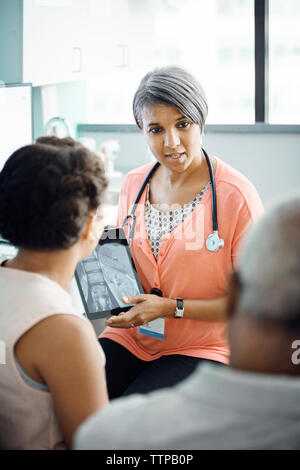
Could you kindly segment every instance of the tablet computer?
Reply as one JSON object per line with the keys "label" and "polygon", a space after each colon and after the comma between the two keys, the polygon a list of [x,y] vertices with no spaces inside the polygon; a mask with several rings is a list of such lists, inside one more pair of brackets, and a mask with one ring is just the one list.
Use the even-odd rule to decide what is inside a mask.
{"label": "tablet computer", "polygon": [[129,310],[133,305],[124,304],[121,300],[123,296],[133,296],[143,293],[142,286],[138,276],[125,234],[122,228],[116,228],[106,227],[94,251],[77,265],[75,273],[75,277],[85,310],[86,316],[91,320],[107,317],[111,315],[117,315],[121,312]]}

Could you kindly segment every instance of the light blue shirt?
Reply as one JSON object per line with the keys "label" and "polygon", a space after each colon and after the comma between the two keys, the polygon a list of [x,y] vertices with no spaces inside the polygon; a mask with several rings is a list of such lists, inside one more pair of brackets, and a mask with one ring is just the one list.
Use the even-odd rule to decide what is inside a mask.
{"label": "light blue shirt", "polygon": [[200,364],[197,370],[187,379],[175,387],[154,392],[148,395],[138,394],[116,400],[100,411],[88,418],[75,435],[75,449],[134,449],[179,450],[205,449],[209,450],[222,449],[300,449],[300,377],[260,374],[243,372],[227,367],[220,367],[208,364]]}

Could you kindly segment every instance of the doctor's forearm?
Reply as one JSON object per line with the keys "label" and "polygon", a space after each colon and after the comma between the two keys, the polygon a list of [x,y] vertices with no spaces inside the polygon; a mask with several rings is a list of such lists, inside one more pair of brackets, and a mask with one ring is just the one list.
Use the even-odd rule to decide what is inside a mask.
{"label": "doctor's forearm", "polygon": [[[222,322],[226,321],[226,303],[227,295],[220,297],[212,299],[198,300],[184,300],[184,314],[183,318],[201,321],[210,322]],[[176,300],[172,299],[167,299],[169,302],[169,307],[164,316],[168,318],[173,318],[176,307]]]}

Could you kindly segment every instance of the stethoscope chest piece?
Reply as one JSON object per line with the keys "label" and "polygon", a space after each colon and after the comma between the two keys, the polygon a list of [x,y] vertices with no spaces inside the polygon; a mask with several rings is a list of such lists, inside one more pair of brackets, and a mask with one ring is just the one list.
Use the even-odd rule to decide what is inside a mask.
{"label": "stethoscope chest piece", "polygon": [[220,238],[217,231],[215,231],[207,237],[206,244],[207,249],[211,252],[214,252],[224,247],[224,240]]}

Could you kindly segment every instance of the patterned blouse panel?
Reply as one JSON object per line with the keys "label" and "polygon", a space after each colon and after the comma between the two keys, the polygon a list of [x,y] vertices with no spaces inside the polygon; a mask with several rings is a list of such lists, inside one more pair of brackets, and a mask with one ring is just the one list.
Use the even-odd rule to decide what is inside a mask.
{"label": "patterned blouse panel", "polygon": [[147,191],[145,213],[145,223],[146,229],[153,255],[156,260],[161,244],[163,235],[171,232],[184,221],[189,214],[194,210],[209,188],[211,183],[209,182],[191,202],[187,203],[182,206],[178,206],[175,210],[167,211],[160,211],[153,207],[150,202],[150,182],[149,180]]}

